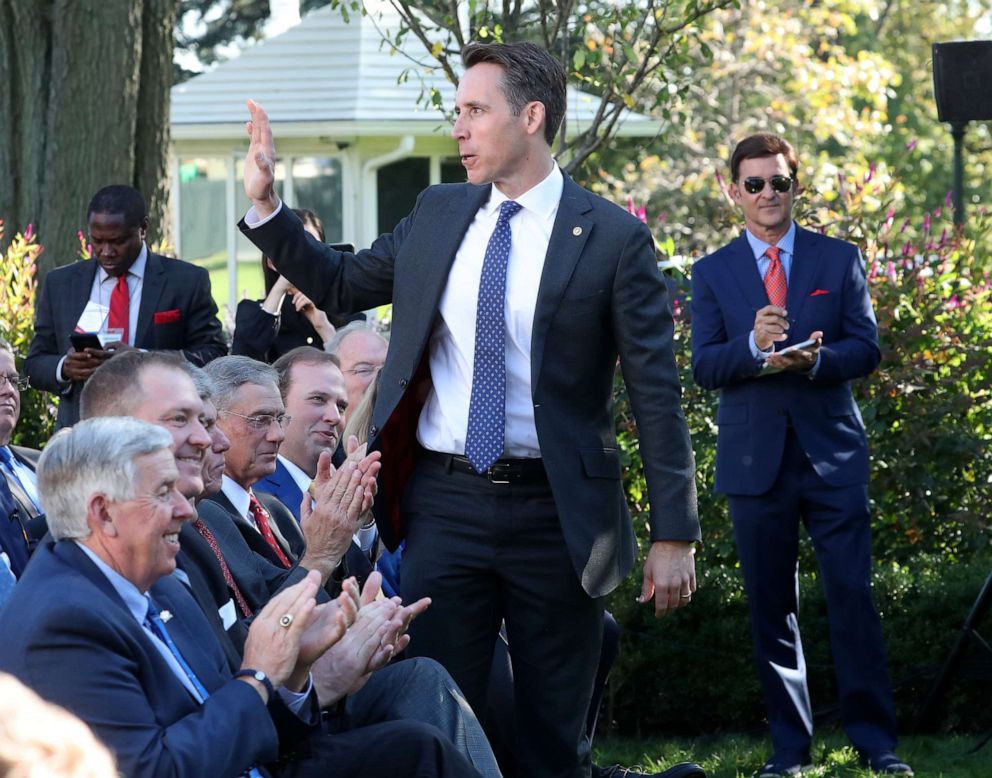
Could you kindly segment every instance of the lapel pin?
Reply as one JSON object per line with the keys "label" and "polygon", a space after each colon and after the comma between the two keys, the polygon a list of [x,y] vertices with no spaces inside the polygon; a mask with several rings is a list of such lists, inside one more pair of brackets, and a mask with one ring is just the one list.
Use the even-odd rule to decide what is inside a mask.
{"label": "lapel pin", "polygon": [[577,226],[573,228],[572,233],[575,236],[579,236],[583,233],[582,227],[578,226]]}
{"label": "lapel pin", "polygon": [[173,616],[169,610],[162,610],[160,613],[160,617],[163,623],[164,624],[169,622],[173,617]]}

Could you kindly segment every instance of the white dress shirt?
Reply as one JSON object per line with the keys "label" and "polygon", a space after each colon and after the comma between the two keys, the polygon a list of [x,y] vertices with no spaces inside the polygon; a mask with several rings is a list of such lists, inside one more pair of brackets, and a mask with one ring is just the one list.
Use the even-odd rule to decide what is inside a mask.
{"label": "white dress shirt", "polygon": [[[483,263],[488,243],[497,223],[501,204],[508,198],[493,185],[489,200],[480,208],[465,234],[452,264],[439,306],[440,317],[429,342],[429,358],[433,385],[419,420],[417,438],[426,449],[464,455],[473,374],[477,302]],[[522,209],[510,219],[511,245],[507,272],[505,309],[506,333],[506,412],[503,455],[510,457],[541,457],[534,418],[531,379],[531,339],[538,293],[546,255],[563,188],[563,176],[557,165],[553,165],[549,174],[542,182],[515,199]]]}
{"label": "white dress shirt", "polygon": [[[418,422],[417,439],[425,448],[445,453],[464,454],[474,363],[476,312],[483,263],[488,242],[496,226],[502,202],[509,199],[494,185],[489,200],[479,209],[464,236],[451,267],[439,307],[440,318],[429,340],[429,359],[433,385]],[[550,172],[540,183],[515,199],[522,209],[510,219],[511,245],[507,271],[505,315],[506,325],[506,411],[503,455],[516,458],[541,457],[534,418],[531,381],[531,343],[534,315],[544,263],[564,185],[563,174],[549,156]],[[269,222],[283,207],[281,202],[273,214],[261,219],[253,205],[244,219],[250,229]]]}

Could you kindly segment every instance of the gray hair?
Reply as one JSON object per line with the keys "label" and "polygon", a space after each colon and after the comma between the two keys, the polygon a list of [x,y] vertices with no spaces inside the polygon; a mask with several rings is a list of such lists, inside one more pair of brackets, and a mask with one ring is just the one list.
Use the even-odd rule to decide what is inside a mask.
{"label": "gray hair", "polygon": [[13,357],[15,354],[12,344],[0,335],[0,351],[4,351],[9,352]]}
{"label": "gray hair", "polygon": [[82,421],[57,433],[46,445],[37,465],[38,492],[51,534],[57,540],[88,537],[92,532],[87,522],[87,506],[90,496],[99,493],[114,501],[125,501],[135,497],[136,458],[171,448],[173,442],[168,430],[130,417],[100,417]]}
{"label": "gray hair", "polygon": [[200,399],[206,402],[211,401],[215,393],[215,383],[213,379],[203,368],[190,364],[187,371],[192,379]]}
{"label": "gray hair", "polygon": [[325,346],[325,351],[336,354],[344,340],[350,335],[357,332],[367,332],[377,336],[384,342],[388,344],[388,336],[384,333],[378,330],[374,324],[365,320],[356,320],[349,323],[341,328],[337,329],[335,333]]}
{"label": "gray hair", "polygon": [[217,358],[208,363],[203,369],[214,382],[213,402],[218,411],[229,409],[233,403],[233,396],[241,386],[247,384],[266,385],[271,384],[278,390],[279,376],[276,370],[271,366],[245,356],[234,355]]}

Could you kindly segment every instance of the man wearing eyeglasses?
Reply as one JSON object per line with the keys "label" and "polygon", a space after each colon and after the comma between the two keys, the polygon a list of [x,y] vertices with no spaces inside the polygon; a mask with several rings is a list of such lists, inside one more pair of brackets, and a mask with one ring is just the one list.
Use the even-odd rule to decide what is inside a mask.
{"label": "man wearing eyeglasses", "polygon": [[38,497],[35,470],[39,451],[10,445],[20,414],[20,392],[28,383],[16,371],[13,347],[0,337],[0,475],[0,582],[0,591],[6,591],[4,585],[21,576],[35,543],[47,532]]}
{"label": "man wearing eyeglasses", "polygon": [[365,393],[385,363],[388,347],[386,339],[367,321],[355,321],[338,330],[328,344],[326,350],[335,355],[340,361],[341,371],[344,376],[348,407],[356,409]]}
{"label": "man wearing eyeglasses", "polygon": [[867,492],[868,453],[864,426],[849,381],[870,374],[880,362],[876,324],[858,247],[797,227],[791,216],[797,185],[798,157],[789,143],[774,134],[760,133],[741,140],[732,155],[730,193],[744,215],[745,234],[692,267],[692,361],[695,380],[702,388],[720,390],[715,490],[727,495],[750,608],[756,658],[775,752],[758,773],[763,778],[798,775],[810,762],[812,715],[798,625],[798,548],[800,519],[813,541],[826,596],[843,725],[865,764],[880,773],[912,775],[911,769],[895,755],[895,715],[880,623],[871,594],[871,542]]}

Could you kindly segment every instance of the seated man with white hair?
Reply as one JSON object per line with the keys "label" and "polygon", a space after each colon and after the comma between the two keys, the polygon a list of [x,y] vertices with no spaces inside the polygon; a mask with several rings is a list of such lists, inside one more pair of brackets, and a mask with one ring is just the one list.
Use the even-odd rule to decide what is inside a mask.
{"label": "seated man with white hair", "polygon": [[[317,606],[314,597],[321,582],[316,571],[278,594],[256,616],[248,634],[240,667],[232,667],[204,616],[174,572],[180,528],[196,514],[178,490],[179,474],[167,430],[135,419],[110,417],[87,420],[57,434],[45,449],[38,466],[39,489],[53,540],[42,543],[0,617],[0,666],[48,700],[65,707],[85,721],[114,752],[122,774],[138,776],[324,776],[329,774],[459,776],[476,774],[439,731],[421,725],[392,723],[332,736],[323,735],[309,672],[312,662],[341,638],[357,607],[357,595],[347,589],[337,601]],[[361,499],[353,488],[340,498],[355,512],[361,509]]]}

